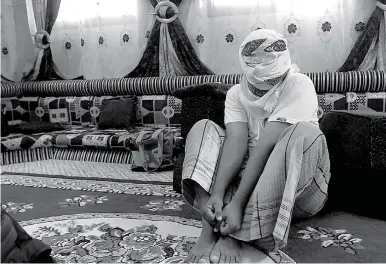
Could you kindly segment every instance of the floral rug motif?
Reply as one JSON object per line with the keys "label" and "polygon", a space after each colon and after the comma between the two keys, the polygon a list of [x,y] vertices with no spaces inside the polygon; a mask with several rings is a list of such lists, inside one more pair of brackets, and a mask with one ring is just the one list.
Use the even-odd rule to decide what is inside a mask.
{"label": "floral rug motif", "polygon": [[178,200],[168,199],[166,200],[158,200],[152,201],[148,204],[144,206],[141,206],[141,208],[143,208],[147,209],[151,211],[164,211],[168,210],[181,211],[183,210],[181,206],[187,203],[183,202],[185,201]]}
{"label": "floral rug motif", "polygon": [[81,195],[79,196],[65,199],[65,201],[64,202],[60,202],[59,205],[63,207],[75,206],[79,206],[80,207],[85,206],[88,204],[101,204],[107,201],[109,201],[108,200],[107,196],[101,196],[85,195]]}
{"label": "floral rug motif", "polygon": [[298,234],[302,235],[299,238],[306,240],[310,242],[316,240],[321,241],[321,246],[325,248],[332,246],[339,247],[343,248],[345,252],[352,254],[356,254],[358,250],[364,249],[365,248],[361,245],[362,239],[358,238],[354,238],[352,234],[347,233],[347,231],[343,229],[336,230],[329,228],[317,227],[315,228],[311,227],[307,227],[306,230],[298,230]]}
{"label": "floral rug motif", "polygon": [[27,211],[33,209],[33,204],[31,203],[26,203],[12,202],[8,202],[1,205],[4,210],[9,213],[22,213]]}
{"label": "floral rug motif", "polygon": [[53,250],[53,256],[59,263],[79,263],[92,262],[101,263],[181,263],[197,240],[196,236],[200,231],[200,221],[185,219],[177,217],[140,214],[80,214],[76,215],[53,217],[44,219],[21,222],[22,226],[33,236],[40,239],[45,243],[51,246]]}
{"label": "floral rug motif", "polygon": [[[21,222],[22,226],[34,237],[40,239],[53,249],[52,256],[60,263],[177,263],[182,263],[198,239],[196,235],[200,233],[201,225],[200,221],[171,216],[164,216],[144,214],[108,214],[82,214],[52,217]],[[282,263],[295,263],[288,256],[281,252],[282,256],[267,256],[262,253],[257,258],[249,259],[255,262],[274,263],[275,257]]]}
{"label": "floral rug motif", "polygon": [[[25,168],[35,168],[32,174],[16,172],[18,164],[7,166],[13,173],[1,172],[1,194],[2,208],[8,212],[33,236],[39,238],[52,247],[54,257],[58,263],[114,262],[137,263],[182,263],[190,250],[194,245],[201,231],[200,214],[189,205],[181,195],[173,191],[171,177],[151,174],[147,175],[132,173],[126,177],[124,167],[114,167],[114,163],[104,167],[100,163],[94,174],[92,164],[85,166],[70,162],[57,164],[56,168],[74,167],[71,171],[62,172],[57,169],[50,170],[48,165],[39,171],[39,164],[26,164]],[[351,263],[363,262],[370,263],[382,263],[386,258],[386,220],[372,219],[341,211],[330,211],[298,222],[291,227],[287,246],[277,254],[268,256],[255,249],[246,247],[242,249],[243,262],[300,263],[334,263],[338,262]]]}

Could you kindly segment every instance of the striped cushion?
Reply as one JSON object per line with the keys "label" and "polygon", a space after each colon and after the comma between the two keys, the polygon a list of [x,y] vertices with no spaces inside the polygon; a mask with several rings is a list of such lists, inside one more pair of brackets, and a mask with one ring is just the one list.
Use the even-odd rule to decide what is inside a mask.
{"label": "striped cushion", "polygon": [[22,149],[13,151],[9,151],[1,153],[0,154],[1,158],[0,159],[0,165],[5,165],[17,163],[29,162],[43,160],[51,159],[53,158],[55,149],[53,148],[35,148],[33,149]]}
{"label": "striped cushion", "polygon": [[5,81],[1,81],[1,97],[4,98],[14,97],[22,95],[22,91],[20,83],[16,83]]}
{"label": "striped cushion", "polygon": [[95,162],[114,163],[127,164],[131,164],[131,151],[119,150],[113,150],[91,149],[67,149],[55,148],[54,152],[53,159],[60,160],[65,160],[88,161]]}
{"label": "striped cushion", "polygon": [[[82,96],[123,95],[129,94],[140,95],[171,95],[174,90],[185,86],[210,82],[221,82],[227,84],[235,84],[240,82],[243,74],[225,74],[223,75],[206,75],[194,76],[160,77],[127,78],[111,79],[87,80],[67,80],[45,81],[14,83],[2,82],[2,97],[9,97],[16,96],[21,94],[31,96]],[[358,92],[381,92],[386,91],[386,71],[368,71],[364,72],[356,71],[350,72],[332,72],[306,73],[315,84],[316,93],[335,93]]]}
{"label": "striped cushion", "polygon": [[91,95],[89,92],[89,80],[57,80],[53,81],[36,81],[22,82],[18,84],[21,88],[23,96],[84,96]]}

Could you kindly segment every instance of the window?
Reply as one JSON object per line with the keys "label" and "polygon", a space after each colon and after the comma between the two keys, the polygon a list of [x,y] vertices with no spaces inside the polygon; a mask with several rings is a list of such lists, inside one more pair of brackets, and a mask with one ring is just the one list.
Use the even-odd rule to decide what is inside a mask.
{"label": "window", "polygon": [[98,16],[105,18],[113,18],[126,16],[135,17],[137,16],[137,0],[62,0],[57,21],[59,23],[63,21],[70,22],[76,22],[89,19],[92,19]]}

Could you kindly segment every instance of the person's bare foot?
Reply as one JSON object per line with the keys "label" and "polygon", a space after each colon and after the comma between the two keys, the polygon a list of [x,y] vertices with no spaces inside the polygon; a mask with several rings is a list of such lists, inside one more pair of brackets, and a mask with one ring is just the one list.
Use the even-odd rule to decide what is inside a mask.
{"label": "person's bare foot", "polygon": [[186,259],[185,258],[185,263],[207,263],[211,262],[209,260],[210,254],[213,248],[217,242],[219,238],[217,234],[213,232],[213,229],[207,221],[203,219],[203,224],[202,222],[203,227],[199,239],[196,244],[189,253]]}
{"label": "person's bare foot", "polygon": [[241,242],[231,237],[227,236],[225,237],[221,237],[217,243],[215,245],[211,253],[210,254],[210,261],[213,263],[240,263],[242,259],[241,258],[240,252],[241,248]]}

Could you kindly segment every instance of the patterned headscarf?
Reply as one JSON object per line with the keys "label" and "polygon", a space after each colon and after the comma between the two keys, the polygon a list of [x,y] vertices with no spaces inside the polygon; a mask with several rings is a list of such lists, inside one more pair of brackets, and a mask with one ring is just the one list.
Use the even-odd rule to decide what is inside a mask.
{"label": "patterned headscarf", "polygon": [[273,30],[263,29],[259,29],[249,34],[243,42],[240,48],[239,53],[240,64],[250,87],[253,91],[253,87],[263,90],[268,90],[277,84],[281,83],[291,69],[296,73],[298,70],[297,66],[291,63],[290,55],[287,46],[287,41],[282,36],[282,35]]}

